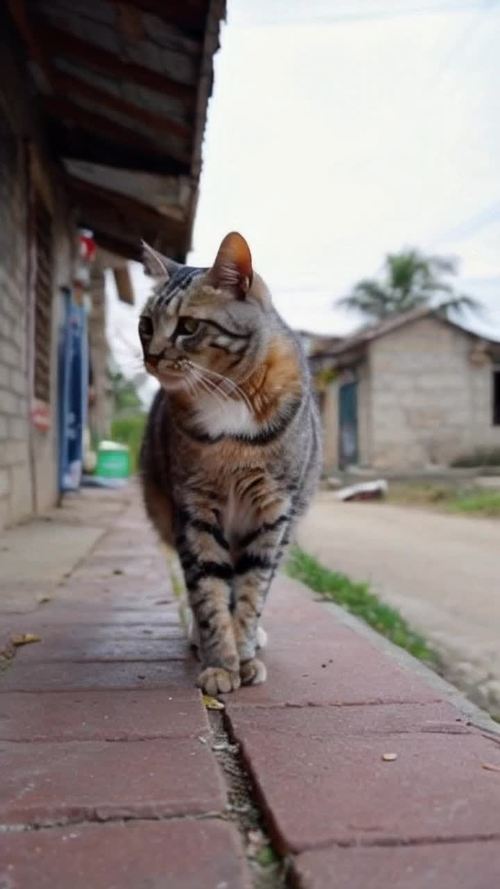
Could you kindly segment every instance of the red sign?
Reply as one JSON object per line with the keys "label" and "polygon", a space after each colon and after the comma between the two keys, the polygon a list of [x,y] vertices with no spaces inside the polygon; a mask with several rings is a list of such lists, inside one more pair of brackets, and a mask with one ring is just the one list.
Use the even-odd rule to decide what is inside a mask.
{"label": "red sign", "polygon": [[95,259],[96,249],[96,244],[91,234],[80,232],[79,235],[80,259],[87,263],[91,263]]}

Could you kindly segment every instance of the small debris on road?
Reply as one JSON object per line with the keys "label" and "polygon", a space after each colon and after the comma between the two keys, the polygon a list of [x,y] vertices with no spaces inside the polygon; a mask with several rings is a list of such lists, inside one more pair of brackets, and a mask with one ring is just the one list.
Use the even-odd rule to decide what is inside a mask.
{"label": "small debris on road", "polygon": [[388,482],[384,479],[380,479],[375,481],[360,483],[340,489],[335,494],[336,499],[346,502],[347,501],[381,499],[387,494],[388,488]]}
{"label": "small debris on road", "polygon": [[222,702],[213,697],[209,695],[203,694],[202,699],[204,706],[209,710],[224,710],[225,706]]}
{"label": "small debris on road", "polygon": [[247,854],[253,858],[257,858],[261,852],[264,846],[267,846],[267,841],[263,833],[260,829],[253,829],[248,831],[247,836]]}
{"label": "small debris on road", "polygon": [[397,760],[398,756],[396,753],[384,753],[381,757],[383,761],[388,762],[392,762],[396,760]]}
{"label": "small debris on road", "polygon": [[482,763],[481,766],[484,769],[489,771],[500,772],[500,764],[486,763]]}
{"label": "small debris on road", "polygon": [[12,644],[17,647],[25,645],[42,641],[40,636],[32,633],[26,633],[24,634],[16,635],[12,637]]}

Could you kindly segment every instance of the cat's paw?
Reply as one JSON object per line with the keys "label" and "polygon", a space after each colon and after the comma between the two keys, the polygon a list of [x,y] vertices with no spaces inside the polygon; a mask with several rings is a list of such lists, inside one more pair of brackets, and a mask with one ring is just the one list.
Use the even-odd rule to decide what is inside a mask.
{"label": "cat's paw", "polygon": [[240,663],[240,674],[242,685],[255,685],[265,683],[267,676],[267,669],[264,663],[255,657]]}
{"label": "cat's paw", "polygon": [[215,696],[220,693],[228,693],[240,687],[241,682],[239,672],[231,671],[218,667],[207,667],[197,676],[197,685],[205,692],[210,695]]}
{"label": "cat's paw", "polygon": [[260,649],[264,649],[268,643],[268,634],[263,627],[259,626],[256,632],[256,647]]}

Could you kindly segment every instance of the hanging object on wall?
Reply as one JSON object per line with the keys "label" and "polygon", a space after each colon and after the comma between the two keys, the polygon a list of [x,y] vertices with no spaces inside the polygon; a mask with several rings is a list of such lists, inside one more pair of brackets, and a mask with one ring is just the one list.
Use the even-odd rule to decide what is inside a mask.
{"label": "hanging object on wall", "polygon": [[90,269],[92,264],[95,260],[97,247],[92,232],[81,228],[78,233],[78,248],[73,279],[73,296],[76,303],[83,306],[88,310],[91,304],[90,297]]}
{"label": "hanging object on wall", "polygon": [[32,401],[30,415],[32,425],[38,432],[47,432],[51,427],[51,409],[48,403],[39,399],[34,398]]}

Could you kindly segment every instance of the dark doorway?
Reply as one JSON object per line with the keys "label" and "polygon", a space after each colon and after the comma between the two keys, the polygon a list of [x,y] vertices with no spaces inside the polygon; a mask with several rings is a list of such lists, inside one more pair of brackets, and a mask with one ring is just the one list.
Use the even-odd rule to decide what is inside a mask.
{"label": "dark doorway", "polygon": [[493,373],[493,420],[493,425],[500,425],[500,369],[495,369]]}
{"label": "dark doorway", "polygon": [[339,390],[339,463],[341,468],[358,463],[358,410],[357,381],[353,380],[341,384]]}

